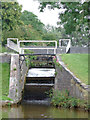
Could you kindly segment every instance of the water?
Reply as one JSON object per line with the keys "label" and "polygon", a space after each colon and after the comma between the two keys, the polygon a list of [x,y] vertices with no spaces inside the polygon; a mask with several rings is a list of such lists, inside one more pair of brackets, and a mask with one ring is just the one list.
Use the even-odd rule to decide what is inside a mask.
{"label": "water", "polygon": [[24,91],[24,95],[23,99],[26,100],[42,100],[46,98],[47,98],[47,94],[46,93],[50,91],[54,86],[55,73],[55,69],[51,68],[53,69],[49,68],[33,68],[29,69],[26,79],[26,81]]}
{"label": "water", "polygon": [[45,104],[37,104],[37,101],[36,104],[29,103],[29,100],[28,102],[24,102],[24,103],[18,106],[10,107],[8,107],[2,108],[2,114],[3,118],[88,118],[88,112],[87,112],[80,110],[75,110],[71,109],[71,110],[68,109],[56,108],[52,106]]}
{"label": "water", "polygon": [[45,68],[32,68],[30,69],[29,69],[27,77],[51,77],[55,76],[55,69]]}

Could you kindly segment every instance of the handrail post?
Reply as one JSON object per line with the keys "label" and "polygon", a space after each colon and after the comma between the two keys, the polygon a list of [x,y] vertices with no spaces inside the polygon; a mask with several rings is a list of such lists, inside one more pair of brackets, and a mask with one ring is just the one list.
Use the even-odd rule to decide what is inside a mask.
{"label": "handrail post", "polygon": [[48,53],[48,48],[47,50],[47,55]]}
{"label": "handrail post", "polygon": [[55,41],[55,45],[54,54],[56,54],[57,46],[57,41]]}
{"label": "handrail post", "polygon": [[21,52],[20,43],[19,40],[17,46],[18,44],[19,55]]}
{"label": "handrail post", "polygon": [[56,49],[54,49],[54,54],[56,54]]}
{"label": "handrail post", "polygon": [[7,45],[9,48],[9,38],[7,38]]}
{"label": "handrail post", "polygon": [[61,38],[59,41],[59,47],[61,47]]}

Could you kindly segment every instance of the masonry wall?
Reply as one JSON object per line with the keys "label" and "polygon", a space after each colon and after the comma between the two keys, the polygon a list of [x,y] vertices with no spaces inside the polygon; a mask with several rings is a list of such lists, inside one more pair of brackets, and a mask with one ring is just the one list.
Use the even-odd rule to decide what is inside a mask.
{"label": "masonry wall", "polygon": [[[22,97],[22,95],[24,87],[25,79],[28,68],[25,63],[25,61],[23,61],[23,64],[22,62],[23,56],[20,60],[19,62],[19,54],[12,54],[11,57],[10,73],[10,77],[9,90],[9,96],[12,100],[13,98],[14,103],[17,103],[21,101]],[[22,64],[21,67],[20,68],[20,64]]]}
{"label": "masonry wall", "polygon": [[62,69],[61,69],[58,67],[56,67],[56,70],[57,74],[55,80],[55,89],[57,89],[61,91],[66,90],[68,90],[71,96],[82,99],[88,99],[89,86],[84,84],[85,83],[81,83],[81,81],[77,78],[76,78],[72,72],[66,68],[66,67],[57,54],[57,57],[61,66],[62,66]]}
{"label": "masonry wall", "polygon": [[[72,54],[76,53],[83,54],[88,54],[89,52],[89,48],[87,47],[77,47],[71,46],[69,53]],[[61,54],[66,53],[66,48],[64,47],[60,48],[57,48],[57,54]]]}
{"label": "masonry wall", "polygon": [[88,55],[89,49],[88,47],[76,47],[72,46],[70,50],[70,53],[75,53],[86,54],[87,53]]}

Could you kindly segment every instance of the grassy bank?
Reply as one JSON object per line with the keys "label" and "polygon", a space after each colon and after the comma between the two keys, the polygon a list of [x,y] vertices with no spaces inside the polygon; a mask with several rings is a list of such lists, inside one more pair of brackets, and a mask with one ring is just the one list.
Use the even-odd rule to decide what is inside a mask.
{"label": "grassy bank", "polygon": [[9,84],[10,70],[10,65],[7,63],[0,63],[1,70],[0,75],[1,73],[0,77],[1,76],[0,82],[0,86],[2,86],[1,90],[2,88],[2,97],[0,93],[0,100],[10,100],[12,99],[8,98],[9,90]]}
{"label": "grassy bank", "polygon": [[9,50],[5,47],[0,45],[0,53],[3,53],[8,51]]}
{"label": "grassy bank", "polygon": [[76,77],[80,79],[83,83],[88,84],[88,54],[62,54],[61,56],[64,63],[66,64],[67,68],[71,69],[69,70],[72,71],[75,75]]}

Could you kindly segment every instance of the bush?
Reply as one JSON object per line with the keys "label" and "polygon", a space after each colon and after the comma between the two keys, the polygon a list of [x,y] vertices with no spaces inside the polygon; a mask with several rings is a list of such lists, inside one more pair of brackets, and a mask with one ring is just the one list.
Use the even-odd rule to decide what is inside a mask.
{"label": "bush", "polygon": [[52,90],[54,91],[49,93],[49,97],[51,98],[51,104],[57,107],[71,108],[82,108],[86,110],[90,111],[90,104],[87,103],[87,101],[82,100],[69,96],[69,92],[67,90],[60,92],[62,91],[56,90]]}

